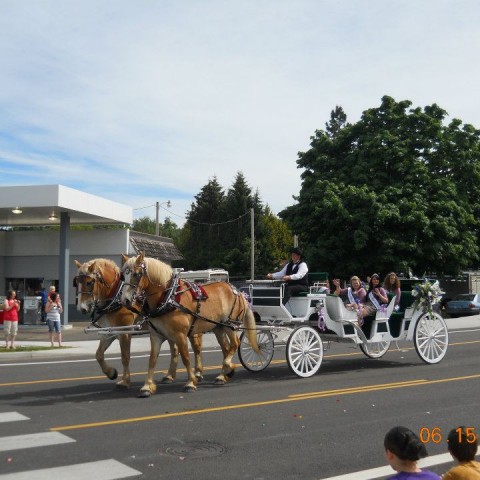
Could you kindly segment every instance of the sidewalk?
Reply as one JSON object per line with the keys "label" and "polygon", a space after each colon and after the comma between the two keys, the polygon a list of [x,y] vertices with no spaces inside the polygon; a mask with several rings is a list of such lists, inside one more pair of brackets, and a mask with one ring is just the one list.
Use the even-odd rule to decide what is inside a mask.
{"label": "sidewalk", "polygon": [[[5,360],[33,358],[71,356],[94,356],[99,344],[100,336],[98,333],[85,333],[85,328],[90,326],[90,322],[74,322],[62,327],[62,345],[70,348],[54,348],[50,350],[43,350],[27,352],[12,351],[8,351],[0,353],[0,361]],[[32,345],[46,347],[50,347],[48,329],[46,325],[19,325],[18,335],[15,342],[17,346],[27,346]],[[149,335],[134,335],[132,339],[131,348],[131,354],[136,354],[141,353],[148,354],[150,351],[150,340]],[[214,334],[208,334],[203,336],[203,344],[204,348],[219,347]],[[106,352],[106,355],[120,355],[120,347],[118,341],[114,341]],[[169,347],[166,341],[161,351],[168,351]]]}

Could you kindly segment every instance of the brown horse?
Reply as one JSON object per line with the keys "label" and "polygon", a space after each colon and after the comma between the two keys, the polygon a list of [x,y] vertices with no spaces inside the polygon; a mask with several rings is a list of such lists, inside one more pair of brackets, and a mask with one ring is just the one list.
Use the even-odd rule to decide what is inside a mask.
{"label": "brown horse", "polygon": [[253,349],[260,354],[256,339],[256,328],[254,316],[244,296],[231,285],[225,282],[216,282],[202,285],[206,299],[199,298],[193,285],[176,277],[170,266],[158,260],[140,255],[135,258],[125,259],[122,269],[125,282],[122,293],[122,304],[136,308],[141,308],[143,313],[147,317],[151,335],[151,349],[147,379],[141,390],[148,396],[156,392],[156,387],[153,377],[159,350],[159,335],[163,336],[176,343],[189,377],[184,390],[191,391],[196,389],[196,379],[190,364],[188,352],[188,339],[197,334],[213,331],[222,350],[224,358],[222,372],[216,379],[216,384],[225,384],[235,371],[232,359],[239,346],[239,339],[233,327],[243,326]]}
{"label": "brown horse", "polygon": [[[131,326],[140,319],[135,314],[120,304],[120,291],[123,284],[120,269],[112,260],[97,258],[82,264],[75,259],[75,263],[78,269],[74,282],[77,289],[77,309],[83,313],[88,313],[92,315],[92,323],[99,327],[126,327]],[[117,370],[105,361],[105,352],[118,336],[120,346],[123,371],[121,380],[117,383],[117,387],[129,388],[131,383],[130,365],[131,334],[120,334],[102,335],[96,353],[96,359],[105,375],[111,380],[115,380],[118,375]],[[174,343],[169,341],[171,353],[171,360],[167,375],[162,379],[162,383],[170,383],[175,380],[178,361],[178,349]],[[201,337],[195,337],[193,344],[196,362],[196,375],[200,382],[202,378],[201,349]],[[144,330],[148,332],[146,326]]]}

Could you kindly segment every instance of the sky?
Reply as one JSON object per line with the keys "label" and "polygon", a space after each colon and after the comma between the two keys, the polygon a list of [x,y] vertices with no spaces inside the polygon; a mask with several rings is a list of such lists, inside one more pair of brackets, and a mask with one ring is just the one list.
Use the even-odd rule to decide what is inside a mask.
{"label": "sky", "polygon": [[453,117],[480,128],[480,2],[476,0],[121,0],[0,0],[0,174],[4,185],[62,184],[133,207],[135,218],[146,215],[155,218],[155,202],[162,203],[160,221],[167,215],[180,227],[196,196],[214,175],[225,190],[229,190],[239,170],[275,214],[292,204],[301,187],[301,170],[297,168],[298,151],[307,151],[315,130],[324,129],[335,106],[342,106],[350,123],[358,120],[364,110],[379,106],[383,95],[413,102],[412,108],[436,103]]}

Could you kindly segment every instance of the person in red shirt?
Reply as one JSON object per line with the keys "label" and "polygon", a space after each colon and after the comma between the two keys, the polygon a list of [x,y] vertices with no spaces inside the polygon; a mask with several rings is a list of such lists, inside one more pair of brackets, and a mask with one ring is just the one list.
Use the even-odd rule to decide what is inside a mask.
{"label": "person in red shirt", "polygon": [[16,298],[16,291],[12,290],[7,291],[7,296],[4,302],[4,323],[5,339],[6,343],[5,348],[8,349],[10,348],[15,349],[15,338],[17,334],[18,330],[18,312],[20,308],[20,302]]}

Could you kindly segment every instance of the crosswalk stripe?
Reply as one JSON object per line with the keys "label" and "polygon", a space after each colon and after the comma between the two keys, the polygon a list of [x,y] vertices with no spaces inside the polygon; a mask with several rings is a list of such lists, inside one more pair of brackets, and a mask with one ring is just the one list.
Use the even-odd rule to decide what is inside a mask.
{"label": "crosswalk stripe", "polygon": [[43,469],[0,475],[0,480],[31,480],[33,477],[36,480],[50,480],[53,478],[67,478],[70,480],[83,480],[87,478],[95,478],[95,480],[115,480],[135,476],[142,475],[142,473],[115,460],[114,459],[77,464],[68,466]]}
{"label": "crosswalk stripe", "polygon": [[75,442],[75,440],[59,432],[44,432],[40,433],[28,434],[14,436],[0,437],[0,452],[14,450],[61,444]]}
{"label": "crosswalk stripe", "polygon": [[27,417],[17,412],[3,412],[5,413],[0,413],[0,423],[11,422],[18,421],[29,420],[29,417]]}

